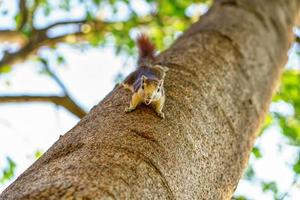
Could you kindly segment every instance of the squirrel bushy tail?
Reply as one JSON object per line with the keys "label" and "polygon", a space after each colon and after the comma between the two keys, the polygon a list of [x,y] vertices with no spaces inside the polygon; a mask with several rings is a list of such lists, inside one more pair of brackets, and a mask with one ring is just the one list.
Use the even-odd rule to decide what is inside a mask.
{"label": "squirrel bushy tail", "polygon": [[137,44],[139,51],[138,63],[138,67],[147,66],[147,67],[151,67],[155,58],[155,46],[145,34],[142,34],[138,36],[137,40]]}

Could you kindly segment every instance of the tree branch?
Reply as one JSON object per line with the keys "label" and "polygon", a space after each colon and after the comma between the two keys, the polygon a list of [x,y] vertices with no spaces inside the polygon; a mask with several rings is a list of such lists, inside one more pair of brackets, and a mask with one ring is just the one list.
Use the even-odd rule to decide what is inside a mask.
{"label": "tree branch", "polygon": [[[21,102],[51,102],[57,105],[63,106],[64,107],[75,115],[81,118],[86,115],[86,112],[78,105],[75,102],[71,97],[67,89],[64,84],[60,79],[50,68],[46,60],[45,59],[41,59],[41,61],[45,69],[50,75],[51,77],[61,89],[64,94],[64,96],[28,96],[8,96],[0,97],[0,103]],[[29,47],[21,49],[26,53],[26,50],[27,52]],[[5,56],[7,57],[5,58],[11,58],[9,57]]]}
{"label": "tree branch", "polygon": [[41,61],[45,69],[50,75],[57,84],[61,89],[63,92],[65,96],[69,96],[69,93],[67,89],[64,84],[60,79],[50,68],[46,60],[42,58],[42,60]]}
{"label": "tree branch", "polygon": [[291,193],[292,188],[294,187],[297,182],[298,178],[298,176],[299,175],[295,174],[292,182],[290,186],[287,191],[283,194],[282,195],[279,199],[278,197],[279,200],[284,200],[287,196],[288,198],[290,191]]}
{"label": "tree branch", "polygon": [[18,27],[17,28],[18,30],[22,30],[26,23],[27,23],[28,17],[28,10],[26,6],[26,0],[19,0],[19,6],[20,18],[20,22]]}
{"label": "tree branch", "polygon": [[32,95],[21,95],[19,96],[0,96],[0,103],[19,103],[38,102],[48,102],[53,103],[56,105],[62,106],[63,107],[75,115],[80,118],[83,118],[86,114],[86,112],[78,105],[68,96],[50,96],[36,95],[30,96]]}
{"label": "tree branch", "polygon": [[87,113],[70,97],[69,93],[63,83],[56,75],[54,72],[52,72],[47,64],[44,64],[44,68],[45,67],[47,71],[53,79],[59,86],[62,90],[64,94],[64,96],[55,96],[51,95],[47,96],[37,95],[32,96],[28,95],[14,96],[0,96],[0,103],[15,103],[20,102],[18,103],[33,102],[51,102],[57,105],[59,105],[65,108],[75,115],[80,118],[83,118]]}
{"label": "tree branch", "polygon": [[[24,61],[28,56],[35,53],[37,49],[38,49],[42,46],[52,46],[58,43],[63,42],[67,42],[69,37],[74,37],[77,41],[86,40],[86,36],[94,32],[99,31],[104,31],[106,26],[113,26],[114,24],[120,22],[105,22],[97,20],[90,21],[83,19],[85,20],[62,21],[54,23],[44,28],[40,29],[33,29],[32,35],[30,39],[27,39],[22,33],[18,31],[8,30],[0,30],[0,41],[20,41],[19,43],[22,47],[21,49],[13,53],[6,53],[0,62],[0,68],[5,65],[11,65],[20,62]],[[66,33],[52,38],[48,36],[49,31],[56,27],[62,25],[78,25],[78,29],[71,33]],[[137,23],[140,25],[147,24],[153,20],[146,18],[141,20]],[[83,26],[88,26],[88,29],[85,30]],[[15,35],[14,39],[9,37]]]}
{"label": "tree branch", "polygon": [[[85,20],[79,20],[63,21],[59,21],[50,25],[45,28],[42,29],[47,30],[48,30],[56,26],[63,25],[68,25],[72,24],[79,25],[88,23],[89,21],[84,19]],[[101,21],[91,21],[89,22],[91,23],[95,22],[98,23]],[[100,23],[103,24],[103,22]]]}
{"label": "tree branch", "polygon": [[30,10],[28,14],[28,22],[31,28],[34,28],[34,23],[33,25],[34,18],[34,14],[40,3],[40,0],[34,0],[34,2],[32,8],[30,8]]}
{"label": "tree branch", "polygon": [[[62,80],[60,80],[60,79],[50,68],[48,63],[45,59],[41,58],[43,59],[41,61],[45,69],[49,74],[51,77],[61,89],[63,91],[64,95],[64,97],[68,99],[68,101],[74,102],[73,103],[71,103],[76,105],[76,104],[72,99],[67,89]],[[78,106],[77,106],[77,107],[81,108]],[[84,116],[86,113],[83,115]],[[81,116],[80,118],[82,118]]]}
{"label": "tree branch", "polygon": [[25,45],[28,41],[28,40],[20,31],[12,30],[6,29],[8,30],[0,30],[0,43],[7,42],[16,43],[20,45],[21,47]]}
{"label": "tree branch", "polygon": [[[88,34],[94,31],[98,31],[104,28],[106,24],[102,22],[98,21],[88,22],[84,23],[84,21],[68,21],[70,22],[64,21],[66,22],[58,22],[51,25],[45,28],[37,30],[34,30],[30,39],[21,49],[13,53],[6,53],[0,62],[0,68],[5,65],[11,65],[22,61],[26,59],[30,54],[35,53],[36,50],[42,46],[51,46],[57,44],[57,43],[66,41],[68,36],[74,36],[77,40],[84,38]],[[50,38],[47,34],[51,28],[60,25],[65,25],[68,24],[79,24],[78,30],[72,33],[67,33],[56,37]],[[6,33],[11,34],[16,34],[17,36],[18,31],[0,31],[0,43],[1,41],[1,32],[4,33],[2,36]],[[81,27],[85,24],[90,26],[91,30],[88,32],[84,31]],[[20,41],[20,36],[18,33],[18,38]],[[3,36],[6,38],[9,36]]]}

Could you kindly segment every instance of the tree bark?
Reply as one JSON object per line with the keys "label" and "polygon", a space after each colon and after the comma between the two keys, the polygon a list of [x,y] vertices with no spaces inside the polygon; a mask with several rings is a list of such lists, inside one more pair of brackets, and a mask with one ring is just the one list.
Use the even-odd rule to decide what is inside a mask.
{"label": "tree bark", "polygon": [[124,109],[128,104],[131,94],[118,86],[114,90],[71,130],[59,139],[47,152],[2,193],[0,200],[33,199],[211,199],[230,199],[246,165],[257,132],[267,110],[274,89],[287,58],[287,51],[291,42],[292,28],[299,6],[299,0],[217,0],[210,11],[181,36],[169,49],[160,55],[159,60],[170,68],[166,76],[165,85],[167,96],[165,109],[166,119],[162,120],[156,116],[153,110],[143,107],[130,114],[125,114]]}

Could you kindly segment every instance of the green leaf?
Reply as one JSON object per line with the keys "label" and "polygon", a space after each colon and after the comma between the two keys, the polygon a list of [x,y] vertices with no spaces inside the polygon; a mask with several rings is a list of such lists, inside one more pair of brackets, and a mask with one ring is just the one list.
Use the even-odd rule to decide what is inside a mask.
{"label": "green leaf", "polygon": [[278,192],[278,188],[276,182],[272,182],[274,181],[270,182],[263,182],[262,184],[262,188],[263,192],[267,192],[270,191],[274,193],[275,194],[279,193]]}
{"label": "green leaf", "polygon": [[16,14],[14,18],[16,25],[16,27],[19,27],[21,22],[21,14],[19,13],[17,14]]}
{"label": "green leaf", "polygon": [[36,154],[34,155],[36,159],[40,158],[43,154],[44,153],[40,150],[38,150],[34,153]]}
{"label": "green leaf", "polygon": [[237,196],[232,198],[234,199],[232,200],[246,200],[248,199],[244,196]]}
{"label": "green leaf", "polygon": [[8,73],[12,71],[12,67],[9,65],[4,65],[0,67],[0,75],[2,73],[3,74]]}
{"label": "green leaf", "polygon": [[257,147],[253,147],[252,150],[253,155],[258,159],[262,157],[262,155],[259,148]]}
{"label": "green leaf", "polygon": [[49,16],[51,12],[52,9],[50,5],[47,3],[46,5],[45,3],[44,12],[45,16]]}
{"label": "green leaf", "polygon": [[251,181],[249,180],[253,180],[255,173],[252,166],[250,165],[249,164],[244,174],[244,177],[245,179]]}
{"label": "green leaf", "polygon": [[23,35],[27,37],[28,38],[30,38],[32,35],[32,30],[30,26],[26,25],[25,25],[22,30]]}
{"label": "green leaf", "polygon": [[261,136],[264,132],[264,131],[270,127],[273,123],[273,118],[271,114],[268,114],[265,119],[264,122],[263,126],[262,127],[259,132],[259,136]]}
{"label": "green leaf", "polygon": [[296,174],[300,174],[300,157],[299,155],[298,161],[294,164],[293,169]]}
{"label": "green leaf", "polygon": [[86,20],[88,21],[92,21],[94,18],[93,14],[89,11],[87,11],[86,14]]}
{"label": "green leaf", "polygon": [[69,0],[63,0],[65,1],[61,1],[61,3],[59,5],[60,8],[67,11],[70,11],[71,7],[70,2]]}
{"label": "green leaf", "polygon": [[62,55],[58,55],[57,58],[58,65],[59,64],[64,64],[65,62],[65,60],[63,56]]}
{"label": "green leaf", "polygon": [[291,117],[287,118],[282,116],[277,116],[279,124],[282,130],[282,132],[285,136],[289,138],[292,144],[297,145],[299,145],[300,143],[300,120],[296,118]]}
{"label": "green leaf", "polygon": [[4,170],[3,168],[2,176],[0,176],[0,183],[3,184],[9,180],[14,177],[15,169],[16,169],[16,165],[14,161],[9,157],[6,158],[8,165]]}
{"label": "green leaf", "polygon": [[97,5],[99,5],[101,1],[102,0],[93,0],[93,2]]}
{"label": "green leaf", "polygon": [[300,145],[300,88],[300,70],[286,70],[283,74],[280,87],[273,99],[273,101],[278,102],[283,102],[288,104],[293,110],[292,115],[286,116],[276,111],[272,113],[273,119],[280,127],[282,131],[281,132],[284,136],[288,138],[291,144],[296,145]]}

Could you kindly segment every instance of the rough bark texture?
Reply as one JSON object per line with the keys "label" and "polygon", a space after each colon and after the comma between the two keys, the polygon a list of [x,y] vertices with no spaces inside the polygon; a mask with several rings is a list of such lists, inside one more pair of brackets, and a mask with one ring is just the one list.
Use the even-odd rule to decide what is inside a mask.
{"label": "rough bark texture", "polygon": [[161,121],[150,108],[143,107],[128,115],[123,112],[130,99],[130,93],[118,87],[112,92],[71,130],[57,141],[45,154],[2,193],[0,200],[33,199],[178,199],[230,199],[247,163],[250,151],[260,124],[263,119],[282,68],[286,61],[292,27],[299,3],[299,0],[218,0],[208,14],[195,24],[169,49],[160,56],[161,61],[170,67],[165,82],[167,97],[165,109],[166,119]]}

